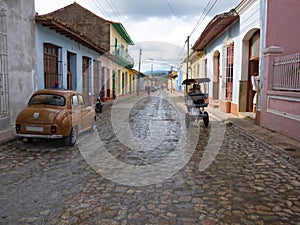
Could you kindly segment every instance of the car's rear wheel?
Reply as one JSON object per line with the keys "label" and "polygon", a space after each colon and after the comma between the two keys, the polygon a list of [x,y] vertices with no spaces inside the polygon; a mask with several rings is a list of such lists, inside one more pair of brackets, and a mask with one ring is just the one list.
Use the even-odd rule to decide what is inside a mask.
{"label": "car's rear wheel", "polygon": [[70,134],[65,139],[65,144],[71,146],[75,145],[76,141],[76,130],[74,126],[71,130]]}

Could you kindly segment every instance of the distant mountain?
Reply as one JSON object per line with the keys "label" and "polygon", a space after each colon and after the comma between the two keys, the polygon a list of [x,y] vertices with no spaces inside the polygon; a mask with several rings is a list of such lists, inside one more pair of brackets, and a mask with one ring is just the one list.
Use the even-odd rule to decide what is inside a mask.
{"label": "distant mountain", "polygon": [[[154,70],[153,73],[154,77],[158,79],[163,83],[166,83],[168,80],[168,70]],[[147,72],[143,72],[146,76],[150,76],[151,75],[151,71],[145,71]]]}
{"label": "distant mountain", "polygon": [[[154,70],[153,73],[153,75],[157,76],[160,75],[167,75],[168,73],[168,71],[166,70]],[[144,75],[151,75],[151,71],[147,71],[142,73],[146,74]]]}

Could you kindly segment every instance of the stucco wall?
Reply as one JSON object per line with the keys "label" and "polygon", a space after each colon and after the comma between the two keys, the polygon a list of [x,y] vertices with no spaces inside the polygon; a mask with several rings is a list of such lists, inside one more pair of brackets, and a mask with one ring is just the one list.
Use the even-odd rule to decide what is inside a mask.
{"label": "stucco wall", "polygon": [[[72,40],[68,38],[38,24],[37,27],[36,41],[37,51],[37,61],[38,83],[37,88],[40,89],[44,88],[44,76],[43,53],[43,43],[50,43],[58,46],[62,48],[63,62],[63,88],[67,88],[67,53],[68,51],[76,54],[76,74],[72,74],[77,78],[76,90],[80,92],[82,91],[82,56],[88,57],[92,59],[96,59],[100,61],[100,54],[83,46]],[[91,72],[93,77],[93,70],[92,68]],[[93,78],[92,81],[93,83]]]}
{"label": "stucco wall", "polygon": [[240,50],[241,54],[240,57],[241,67],[239,80],[246,80],[248,79],[248,75],[249,53],[249,40],[254,33],[259,29],[261,29],[260,5],[258,0],[254,1],[253,2],[253,3],[246,6],[242,8],[237,12],[240,16],[240,35],[238,39],[240,44]]}
{"label": "stucco wall", "polygon": [[6,9],[7,37],[8,55],[8,65],[9,87],[9,99],[11,111],[11,124],[14,125],[16,116],[21,109],[24,108],[29,97],[36,86],[37,77],[36,70],[35,31],[34,17],[35,15],[34,0],[21,1],[17,0],[4,1],[0,0],[0,4]]}
{"label": "stucco wall", "polygon": [[[124,51],[128,50],[128,45],[127,43],[117,31],[113,26],[114,25],[110,24],[110,42],[111,50],[114,50],[115,38],[117,39],[117,44],[118,46],[123,45],[124,47]],[[112,51],[111,52],[112,54]]]}
{"label": "stucco wall", "polygon": [[[208,71],[208,77],[213,81],[213,54],[216,50],[220,52],[220,90],[219,95],[220,93],[220,99],[222,99],[222,88],[224,88],[222,83],[225,79],[225,75],[223,70],[224,66],[224,63],[223,58],[224,60],[223,50],[224,44],[234,42],[234,72],[233,97],[232,102],[236,102],[237,104],[238,98],[238,85],[238,79],[240,72],[240,61],[239,43],[237,39],[237,38],[239,34],[239,24],[240,23],[236,22],[230,28],[225,31],[207,47],[206,55]],[[214,82],[210,82],[210,96],[214,95],[213,94],[213,83]]]}
{"label": "stucco wall", "polygon": [[274,91],[272,84],[274,72],[274,57],[279,56],[283,53],[283,55],[291,54],[296,52],[300,52],[300,45],[299,41],[300,37],[300,32],[298,28],[298,22],[300,18],[300,4],[299,0],[288,0],[284,1],[274,0],[265,0],[267,3],[266,26],[266,42],[265,47],[263,84],[262,93],[261,110],[258,115],[258,121],[260,125],[290,137],[300,142],[300,135],[299,130],[300,122],[299,118],[300,100],[299,92],[294,92]]}
{"label": "stucco wall", "polygon": [[[240,93],[240,87],[241,89],[240,80],[248,80],[249,48],[249,40],[256,30],[261,29],[261,17],[260,0],[254,0],[245,2],[237,7],[236,10],[239,16],[239,21],[233,24],[226,30],[207,47],[206,51],[206,55],[208,70],[208,75],[212,80],[213,76],[213,55],[215,51],[220,51],[220,74],[221,78],[220,83],[220,99],[222,99],[222,86],[224,82],[225,76],[223,69],[224,65],[224,61],[223,48],[226,43],[234,42],[234,69],[233,90],[232,103],[237,107],[240,103],[241,98]],[[210,96],[212,96],[213,87],[213,83],[211,81],[210,88]],[[243,93],[243,101],[246,101],[247,93]]]}
{"label": "stucco wall", "polygon": [[266,31],[266,48],[272,46],[278,46],[284,48],[284,54],[289,54],[294,53],[300,51],[300,32],[299,27],[300,13],[300,4],[299,0],[267,0],[268,8],[267,12]]}

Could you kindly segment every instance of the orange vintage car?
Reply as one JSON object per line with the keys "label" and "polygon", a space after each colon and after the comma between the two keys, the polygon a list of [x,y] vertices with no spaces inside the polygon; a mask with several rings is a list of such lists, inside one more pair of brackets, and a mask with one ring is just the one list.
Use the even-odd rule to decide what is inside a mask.
{"label": "orange vintage car", "polygon": [[16,119],[16,125],[15,127],[17,135],[20,139],[30,141],[35,138],[64,139],[67,145],[74,145],[76,142],[76,136],[84,131],[92,128],[95,120],[95,110],[93,106],[88,106],[85,104],[83,96],[78,92],[70,90],[56,89],[45,89],[36,91],[31,97],[26,108],[19,113]]}

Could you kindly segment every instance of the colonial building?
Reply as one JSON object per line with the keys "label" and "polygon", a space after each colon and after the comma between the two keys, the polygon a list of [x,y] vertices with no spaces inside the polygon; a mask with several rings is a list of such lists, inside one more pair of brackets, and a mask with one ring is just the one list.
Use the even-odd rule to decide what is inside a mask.
{"label": "colonial building", "polygon": [[[253,116],[260,125],[289,136],[300,141],[300,134],[296,131],[300,127],[299,82],[299,55],[295,54],[282,59],[274,57],[286,52],[286,54],[297,53],[300,49],[300,45],[297,40],[300,36],[300,32],[295,29],[296,23],[300,18],[299,10],[300,4],[294,0],[290,0],[286,2],[266,0],[242,0],[238,6],[228,12],[217,15],[212,19],[192,47],[193,51],[199,55],[198,60],[204,69],[200,76],[207,76],[212,80],[209,98],[211,106],[218,107],[224,112],[236,114],[247,113]],[[194,58],[190,65],[197,65]]]}
{"label": "colonial building", "polygon": [[[93,13],[76,3],[70,5],[55,11],[46,15],[66,25],[73,30],[78,31],[97,46],[98,49],[103,49],[104,52],[99,60],[102,63],[100,68],[102,78],[100,85],[100,92],[103,97],[115,97],[119,95],[123,95],[127,93],[128,87],[132,86],[133,78],[129,79],[129,69],[133,69],[134,62],[128,53],[128,45],[132,45],[134,44],[130,37],[121,23],[109,21],[102,18]],[[91,85],[88,81],[88,77],[92,77],[92,70],[95,70],[95,67],[91,67],[92,62],[91,59],[85,58],[83,70],[83,91],[87,96],[87,91]],[[93,96],[99,93],[92,93]]]}
{"label": "colonial building", "polygon": [[39,75],[38,80],[38,89],[49,88],[53,87],[55,81],[59,81],[59,87],[62,88],[76,90],[82,92],[86,101],[92,101],[92,96],[99,94],[100,86],[100,81],[104,78],[100,75],[102,74],[100,56],[105,53],[104,49],[98,46],[81,33],[73,29],[61,22],[50,16],[36,16],[35,20],[37,24],[37,42],[37,60],[38,58],[37,70]]}
{"label": "colonial building", "polygon": [[5,136],[2,132],[8,132],[11,136],[11,131],[18,113],[26,104],[33,91],[36,89],[37,82],[35,44],[35,29],[34,18],[35,14],[34,5],[34,0],[28,0],[25,5],[20,1],[6,1],[0,0],[0,132],[1,136]]}
{"label": "colonial building", "polygon": [[300,30],[296,29],[299,25],[300,16],[299,12],[300,8],[300,2],[296,0],[276,1],[266,0],[262,2],[263,15],[265,15],[263,26],[263,40],[264,44],[262,49],[263,57],[263,61],[261,81],[261,99],[257,114],[257,122],[262,126],[300,141],[300,74]]}

